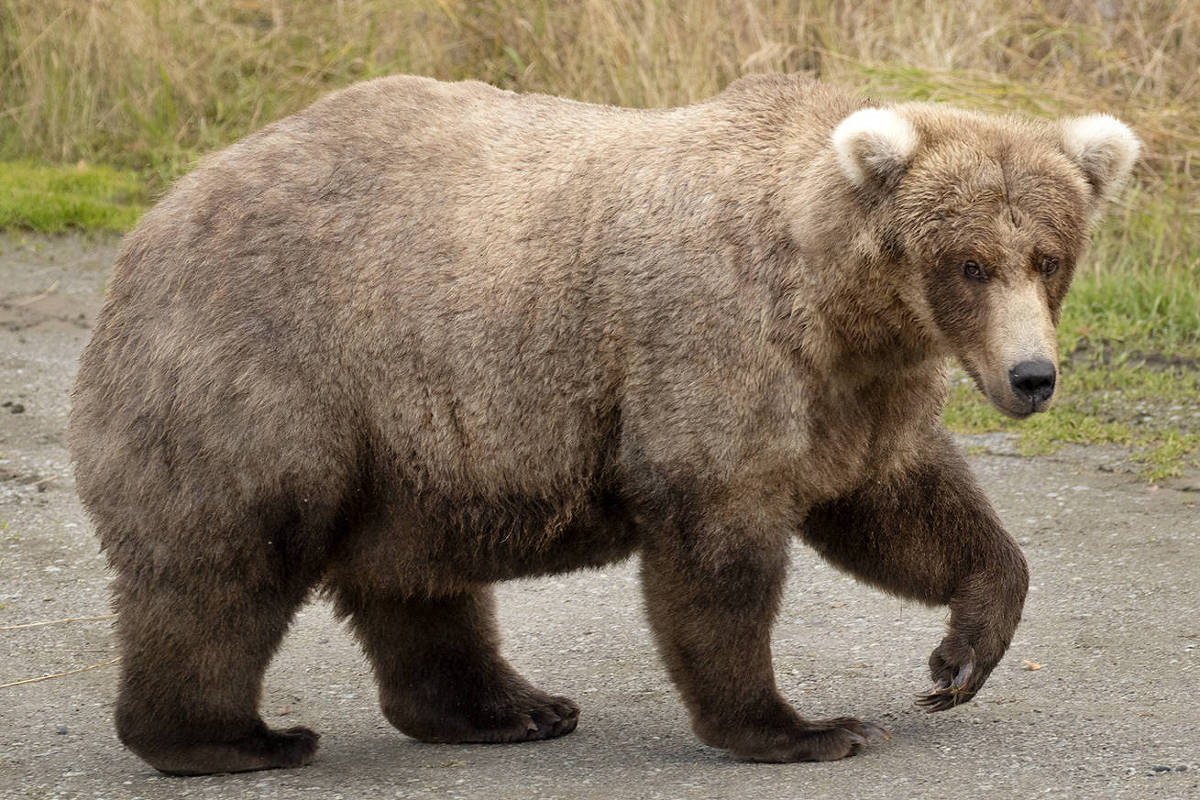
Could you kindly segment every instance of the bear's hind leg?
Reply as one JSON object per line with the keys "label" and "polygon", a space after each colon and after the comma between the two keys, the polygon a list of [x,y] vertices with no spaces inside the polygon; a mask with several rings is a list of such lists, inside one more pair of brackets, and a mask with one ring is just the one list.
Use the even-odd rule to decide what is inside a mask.
{"label": "bear's hind leg", "polygon": [[182,574],[149,582],[141,575],[136,586],[118,578],[114,602],[119,615],[118,632],[122,647],[121,680],[116,712],[117,733],[126,746],[161,772],[180,776],[297,767],[312,761],[319,735],[302,726],[276,732],[266,727],[257,712],[263,674],[307,588],[288,591],[251,591],[237,576],[229,575],[214,588],[214,575],[201,582],[185,580]]}
{"label": "bear's hind leg", "polygon": [[441,597],[386,596],[340,587],[337,591],[338,611],[347,617],[374,666],[384,715],[397,729],[419,740],[444,743],[513,742],[552,738],[573,732],[578,721],[578,708],[571,700],[541,692],[519,675],[499,653],[491,587],[483,587]]}

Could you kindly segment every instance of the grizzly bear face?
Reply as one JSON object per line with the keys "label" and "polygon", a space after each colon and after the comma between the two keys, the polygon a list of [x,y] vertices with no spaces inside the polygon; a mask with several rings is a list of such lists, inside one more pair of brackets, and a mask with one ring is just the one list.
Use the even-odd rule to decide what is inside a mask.
{"label": "grizzly bear face", "polygon": [[1077,261],[1103,200],[1124,181],[1138,153],[1138,141],[1125,125],[1104,114],[1069,120],[1060,125],[982,116],[923,104],[913,104],[890,109],[864,109],[848,116],[833,133],[833,145],[841,170],[856,190],[876,228],[900,286],[899,295],[935,347],[956,357],[984,394],[1004,413],[1020,418],[1049,407],[1056,384],[1058,355],[1055,325]]}

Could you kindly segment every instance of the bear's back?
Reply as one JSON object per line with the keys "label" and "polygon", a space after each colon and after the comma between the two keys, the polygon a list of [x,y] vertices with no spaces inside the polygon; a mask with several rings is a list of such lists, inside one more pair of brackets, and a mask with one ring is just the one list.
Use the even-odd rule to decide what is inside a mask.
{"label": "bear's back", "polygon": [[[343,90],[211,157],[176,186],[129,237],[116,266],[105,309],[81,365],[73,427],[111,456],[124,448],[186,437],[217,464],[308,473],[311,461],[347,469],[360,442],[395,460],[405,480],[483,495],[550,496],[583,492],[597,473],[611,467],[623,430],[628,433],[651,395],[687,390],[676,400],[702,416],[730,417],[759,379],[732,386],[706,364],[742,360],[760,323],[762,299],[731,273],[734,258],[760,259],[777,231],[748,227],[743,215],[763,209],[779,138],[798,117],[817,130],[849,101],[803,80],[775,76],[743,80],[709,102],[675,109],[638,111],[505,92],[477,83],[445,84],[421,78],[386,78]],[[138,418],[152,427],[135,442],[125,433]]]}

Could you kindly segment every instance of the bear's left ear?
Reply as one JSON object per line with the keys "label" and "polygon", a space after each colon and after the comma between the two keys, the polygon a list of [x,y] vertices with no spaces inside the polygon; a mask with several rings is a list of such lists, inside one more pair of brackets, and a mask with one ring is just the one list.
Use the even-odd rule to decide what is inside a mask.
{"label": "bear's left ear", "polygon": [[1127,178],[1140,150],[1140,142],[1128,127],[1110,115],[1098,114],[1066,120],[1062,123],[1062,142],[1064,151],[1081,169],[1099,199],[1108,196],[1121,186]]}
{"label": "bear's left ear", "polygon": [[832,143],[841,169],[854,185],[861,188],[873,184],[885,186],[905,172],[920,141],[916,129],[908,119],[889,109],[865,108],[851,114],[842,121],[832,133]]}

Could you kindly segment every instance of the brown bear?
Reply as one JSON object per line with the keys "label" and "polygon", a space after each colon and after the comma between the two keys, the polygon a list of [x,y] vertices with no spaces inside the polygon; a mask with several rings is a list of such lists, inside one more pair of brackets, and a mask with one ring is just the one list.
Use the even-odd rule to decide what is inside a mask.
{"label": "brown bear", "polygon": [[1047,408],[1056,382],[1055,320],[1092,221],[1137,156],[1137,139],[1108,115],[1054,123],[975,114],[924,103],[881,108],[799,76],[746,77],[707,102],[665,110],[627,110],[414,77],[381,78],[336,93],[209,158],[152,209],[125,242],[75,386],[71,436],[80,493],[112,566],[122,664],[116,724],[121,741],[163,773],[190,774],[301,766],[313,758],[318,736],[308,729],[268,730],[257,713],[262,674],[297,608],[318,587],[350,623],[376,670],[384,715],[405,734],[433,742],[512,742],[560,736],[576,728],[576,704],[530,685],[499,654],[492,583],[607,564],[639,552],[649,618],[664,659],[702,740],[749,761],[829,760],[851,755],[885,732],[857,719],[806,720],[776,691],[769,642],[793,536],[839,567],[892,594],[951,607],[948,631],[930,659],[935,686],[922,702],[934,711],[970,700],[1002,657],[1019,621],[1027,585],[1027,566],[939,421],[953,355],[998,408],[1018,417]]}

